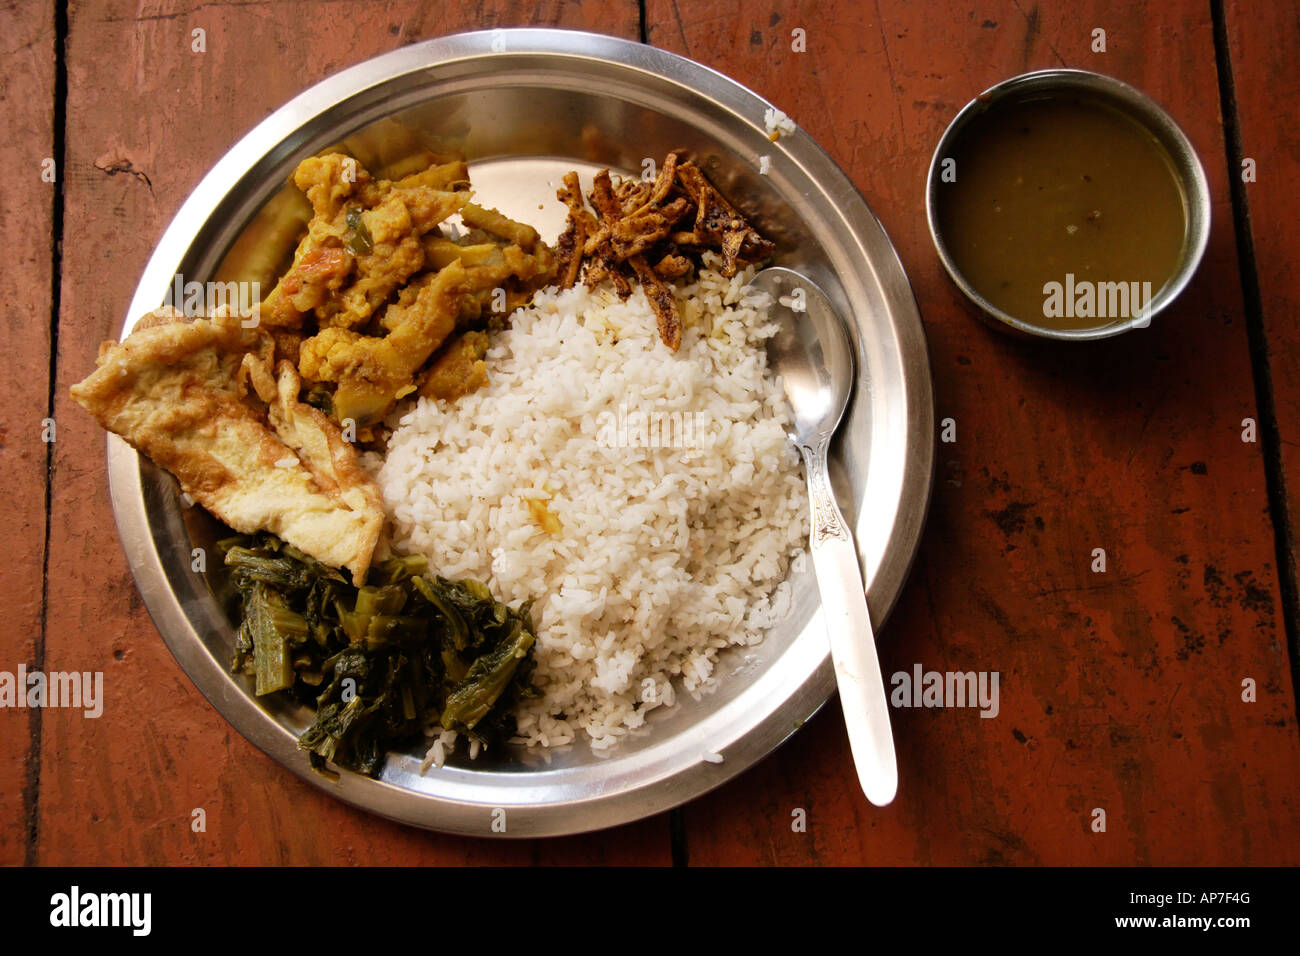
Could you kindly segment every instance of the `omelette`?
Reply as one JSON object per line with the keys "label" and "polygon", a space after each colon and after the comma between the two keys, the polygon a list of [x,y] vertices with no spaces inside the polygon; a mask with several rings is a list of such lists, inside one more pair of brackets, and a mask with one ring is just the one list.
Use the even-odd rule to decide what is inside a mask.
{"label": "omelette", "polygon": [[175,309],[160,309],[147,316],[123,342],[102,345],[96,371],[70,390],[72,395],[103,427],[119,435],[177,478],[184,492],[233,529],[244,534],[266,529],[326,565],[349,569],[356,584],[363,584],[383,528],[385,510],[376,482],[361,468],[355,448],[320,410],[297,400],[302,381],[292,363],[282,360],[272,369],[274,343],[263,328],[244,328],[239,317],[223,314],[188,321]]}

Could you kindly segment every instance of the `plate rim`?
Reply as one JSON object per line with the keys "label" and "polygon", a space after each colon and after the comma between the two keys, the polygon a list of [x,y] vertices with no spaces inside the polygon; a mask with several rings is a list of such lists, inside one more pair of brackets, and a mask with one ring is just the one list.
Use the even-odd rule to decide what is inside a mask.
{"label": "plate rim", "polygon": [[[371,813],[414,826],[456,834],[516,838],[569,835],[620,826],[678,806],[727,782],[775,750],[828,700],[836,684],[828,650],[806,680],[734,742],[757,742],[750,752],[720,764],[703,761],[667,775],[652,776],[632,786],[565,803],[510,807],[510,830],[499,834],[484,825],[484,805],[418,791],[346,772],[335,783],[310,770],[291,733],[268,716],[209,654],[172,589],[154,541],[143,494],[142,467],[153,467],[120,437],[109,433],[107,458],[111,498],[118,532],[134,578],[154,624],[181,669],[225,721],[276,762],[329,795]],[[138,316],[157,306],[157,289],[166,288],[218,203],[281,142],[343,100],[406,75],[477,57],[515,54],[584,59],[642,71],[691,90],[734,113],[744,123],[774,106],[744,85],[703,64],[647,44],[601,34],[547,27],[472,31],[427,40],[373,57],[319,81],[281,106],[236,142],[199,182],[165,229],[140,279],[119,336],[126,337]],[[877,634],[893,609],[917,554],[932,495],[934,452],[933,388],[925,333],[915,299],[898,254],[880,222],[847,175],[811,136],[782,136],[784,152],[836,202],[838,212],[864,253],[890,309],[898,350],[905,366],[906,442],[903,468],[905,479],[888,536],[875,563],[862,554],[869,569],[868,600]],[[492,50],[503,36],[508,54]],[[429,805],[437,806],[440,818],[430,819]],[[802,715],[790,722],[789,711]]]}

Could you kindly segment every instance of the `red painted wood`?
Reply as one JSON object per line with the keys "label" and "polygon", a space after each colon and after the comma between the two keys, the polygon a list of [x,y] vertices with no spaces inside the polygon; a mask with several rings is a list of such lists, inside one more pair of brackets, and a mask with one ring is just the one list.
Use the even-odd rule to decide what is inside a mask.
{"label": "red painted wood", "polygon": [[[36,668],[40,635],[45,534],[45,502],[48,446],[43,439],[43,419],[47,417],[51,318],[51,218],[57,183],[42,180],[43,162],[53,157],[54,30],[52,9],[38,4],[14,4],[0,10],[0,109],[7,118],[7,135],[0,140],[0,169],[4,169],[4,188],[0,190],[0,220],[5,226],[7,257],[0,275],[0,318],[7,361],[0,365],[0,511],[8,559],[0,563],[0,593],[6,597],[6,626],[0,634],[0,670],[16,677],[17,667]],[[33,715],[29,709],[0,709],[0,865],[22,863],[26,853],[28,822],[34,811],[35,775],[28,763],[33,751]]]}
{"label": "red painted wood", "polygon": [[[1296,317],[1300,312],[1300,267],[1297,263],[1296,223],[1300,221],[1300,130],[1284,118],[1300,93],[1300,78],[1294,65],[1300,53],[1300,9],[1291,3],[1257,4],[1227,2],[1225,13],[1241,143],[1240,152],[1232,157],[1232,175],[1242,178],[1250,220],[1250,234],[1260,293],[1260,306],[1271,384],[1281,442],[1278,449],[1294,534],[1297,494],[1300,485],[1300,335],[1296,330]],[[1241,166],[1246,159],[1254,162],[1251,174]]]}
{"label": "red painted wood", "polygon": [[[875,810],[856,792],[838,706],[833,704],[770,760],[686,810],[688,852],[692,863],[1294,863],[1300,860],[1300,754],[1259,445],[1241,442],[1241,420],[1256,411],[1229,205],[1209,5],[1190,2],[1135,5],[1118,12],[1103,4],[732,3],[651,0],[646,11],[650,41],[729,73],[786,111],[848,170],[894,240],[916,292],[931,346],[938,417],[956,419],[957,442],[938,445],[938,484],[921,554],[899,608],[881,635],[884,670],[998,670],[1002,709],[995,720],[968,710],[895,710],[901,777],[899,798],[889,809]],[[1214,196],[1215,231],[1193,287],[1150,328],[1097,346],[1060,346],[1015,342],[982,326],[941,271],[925,226],[925,174],[938,137],[959,108],[980,90],[1018,72],[1054,64],[1096,69],[1136,84],[1173,111],[1204,159]],[[1258,682],[1258,703],[1241,702],[1242,679]],[[1107,573],[1091,573],[1092,549],[1106,549]],[[1107,52],[1091,53],[1092,29],[1106,29]],[[792,812],[807,810],[807,833],[792,832]],[[1090,829],[1094,807],[1106,810],[1106,833]],[[806,30],[806,53],[792,51],[793,30]],[[1294,249],[1294,217],[1277,235]]]}
{"label": "red painted wood", "polygon": [[[649,40],[731,74],[783,108],[848,170],[894,239],[917,294],[931,345],[938,416],[957,420],[958,442],[938,445],[938,485],[920,560],[881,641],[885,670],[997,670],[1001,677],[1000,716],[982,720],[974,710],[896,710],[902,779],[899,800],[882,812],[857,795],[834,702],[770,759],[684,810],[691,863],[1300,863],[1300,759],[1260,445],[1240,442],[1240,420],[1257,415],[1229,203],[1209,6],[1187,0],[1109,10],[1106,5],[982,2],[969,9],[900,3],[756,4],[647,0]],[[450,838],[388,824],[316,793],[246,744],[194,690],[165,649],[135,593],[108,509],[102,435],[66,393],[92,366],[96,345],[118,327],[140,270],[167,221],[205,170],[253,123],[314,80],[401,43],[470,27],[555,23],[636,37],[638,5],[483,3],[470,9],[414,3],[119,3],[72,5],[69,18],[65,218],[45,657],[48,668],[104,670],[109,703],[98,721],[51,709],[42,715],[37,859],[44,863],[483,863],[668,861],[666,816],[591,837],[520,844]],[[1136,84],[1168,107],[1202,153],[1215,199],[1212,244],[1192,289],[1151,328],[1096,347],[1072,348],[1013,342],[981,326],[939,269],[925,228],[922,186],[931,151],[946,123],[973,93],[1017,71],[1061,63],[1101,70]],[[30,253],[0,277],[13,353],[23,356],[0,380],[5,406],[0,464],[21,570],[2,571],[13,618],[0,671],[30,657],[41,626],[39,576],[44,526],[44,446],[31,439],[45,410],[49,296],[49,193],[17,177],[0,196],[2,219]],[[1295,131],[1275,117],[1292,90],[1297,31],[1291,10],[1227,4],[1244,148],[1260,162],[1260,181],[1248,188],[1287,479],[1293,480],[1293,347]],[[53,29],[48,13],[25,5],[0,11],[0,98],[18,118],[0,156],[7,170],[22,170],[52,141]],[[8,711],[0,754],[0,863],[22,860],[28,840],[22,793],[30,714]],[[1089,571],[1094,547],[1107,550],[1106,574]],[[1107,53],[1091,53],[1092,29],[1107,30]],[[1258,702],[1240,701],[1244,677],[1258,682]],[[207,53],[190,52],[192,29],[206,30]],[[193,808],[207,810],[207,832],[190,831]],[[1094,807],[1107,810],[1106,833],[1089,829]],[[790,50],[793,29],[806,30],[806,53]],[[793,810],[806,810],[807,832],[792,831]]]}

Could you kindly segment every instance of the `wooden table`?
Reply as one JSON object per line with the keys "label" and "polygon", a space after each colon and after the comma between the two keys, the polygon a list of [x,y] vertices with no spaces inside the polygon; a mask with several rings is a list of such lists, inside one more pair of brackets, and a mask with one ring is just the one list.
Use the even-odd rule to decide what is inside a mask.
{"label": "wooden table", "polygon": [[[0,564],[0,591],[11,602],[0,668],[103,671],[107,702],[98,720],[61,708],[0,713],[0,862],[53,864],[466,863],[1276,864],[1300,862],[1300,737],[1297,733],[1295,511],[1300,480],[1300,276],[1296,263],[1300,148],[1292,107],[1300,95],[1300,16],[1291,2],[1038,3],[1016,0],[959,3],[624,0],[588,4],[491,0],[470,4],[152,0],[45,5],[8,0],[0,11],[0,95],[12,132],[0,142],[1,206],[10,262],[0,274],[7,356],[0,372],[0,463],[9,559]],[[305,87],[361,59],[443,33],[521,24],[578,28],[647,41],[725,72],[789,112],[849,172],[896,244],[919,301],[931,350],[937,417],[955,419],[958,441],[938,444],[936,492],[918,562],[881,639],[884,670],[997,670],[1001,676],[1000,716],[982,720],[977,710],[895,710],[901,796],[884,811],[868,806],[854,785],[838,706],[832,702],[782,749],[725,787],[676,811],[598,835],[521,843],[447,837],[381,821],[326,797],[275,765],[230,728],[190,684],[160,640],[134,588],[110,515],[102,431],[68,399],[68,387],[91,370],[98,342],[117,333],[140,271],[166,224],[201,176],[248,128]],[[1172,111],[1202,156],[1214,197],[1211,243],[1194,285],[1149,329],[1089,348],[1020,343],[984,328],[943,274],[926,231],[922,184],[940,132],[972,94],[1013,73],[1057,65],[1094,69],[1136,84]],[[1255,160],[1255,182],[1241,182],[1242,157]],[[1106,572],[1093,572],[1094,548],[1106,550]],[[806,51],[792,50],[793,30],[805,30]],[[196,807],[207,814],[203,833],[190,827]],[[1105,30],[1106,52],[1094,52],[1094,29]]]}

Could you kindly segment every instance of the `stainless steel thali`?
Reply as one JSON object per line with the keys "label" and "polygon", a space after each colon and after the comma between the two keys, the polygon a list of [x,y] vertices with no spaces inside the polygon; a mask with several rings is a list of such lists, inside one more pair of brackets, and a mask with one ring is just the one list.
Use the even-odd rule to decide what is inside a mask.
{"label": "stainless steel thali", "polygon": [[[932,384],[922,328],[907,278],[884,231],[848,178],[802,130],[770,142],[764,120],[770,104],[733,81],[692,61],[634,42],[563,30],[499,30],[459,35],[406,47],[337,74],[294,99],[245,136],[206,176],[169,226],[138,285],[123,331],[163,301],[176,275],[199,282],[253,268],[239,254],[276,231],[268,213],[285,202],[285,180],[300,160],[343,141],[380,165],[412,142],[465,155],[479,200],[555,233],[558,174],[567,168],[641,171],[643,159],[690,149],[719,187],[778,245],[777,263],[805,272],[825,289],[854,326],[860,380],[832,462],[841,502],[855,530],[877,629],[896,601],[918,544],[930,494],[933,453]],[[726,781],[773,750],[827,700],[835,685],[811,570],[794,572],[795,610],[759,646],[723,655],[715,692],[651,715],[649,731],[601,757],[581,743],[548,755],[512,750],[469,760],[462,754],[421,776],[419,753],[392,755],[380,781],[346,773],[335,783],[313,774],[295,740],[308,715],[253,696],[247,682],[228,673],[233,630],[218,581],[192,570],[191,548],[210,546],[221,528],[200,509],[185,506],[174,480],[110,435],[108,465],[116,521],[133,573],[155,623],[182,668],[227,721],[272,758],[329,794],[387,818],[454,833],[522,837],[589,831],[631,821],[682,803]]]}

